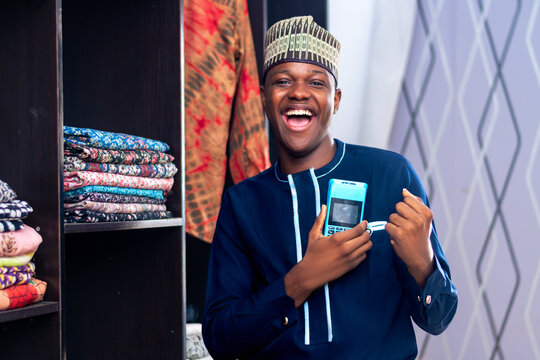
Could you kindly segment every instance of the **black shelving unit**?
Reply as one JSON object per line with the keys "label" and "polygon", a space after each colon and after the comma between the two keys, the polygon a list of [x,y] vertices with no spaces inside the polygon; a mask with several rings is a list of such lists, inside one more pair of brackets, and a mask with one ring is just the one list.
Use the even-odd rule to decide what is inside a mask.
{"label": "black shelving unit", "polygon": [[[38,230],[44,239],[35,256],[37,277],[49,283],[44,301],[24,308],[0,312],[0,357],[8,359],[117,359],[139,358],[180,359],[184,357],[185,319],[185,234],[183,226],[184,203],[183,48],[183,2],[170,0],[121,0],[112,2],[101,0],[8,0],[0,3],[0,152],[0,177],[16,191],[19,198],[29,202],[35,210],[24,222]],[[173,213],[173,219],[91,224],[63,224],[63,206],[63,125],[77,126],[136,135],[167,142],[179,171],[166,207]]]}

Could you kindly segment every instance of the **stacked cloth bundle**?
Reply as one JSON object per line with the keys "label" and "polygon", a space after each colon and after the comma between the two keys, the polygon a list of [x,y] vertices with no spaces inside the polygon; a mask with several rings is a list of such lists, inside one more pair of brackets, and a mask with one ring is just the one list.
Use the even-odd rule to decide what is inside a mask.
{"label": "stacked cloth bundle", "polygon": [[26,218],[34,209],[25,201],[16,199],[16,194],[6,182],[0,180],[0,310],[19,308],[42,300],[46,290],[47,283],[35,278],[35,264],[31,261],[43,238],[30,226],[23,224],[22,219]]}
{"label": "stacked cloth bundle", "polygon": [[185,356],[186,360],[211,360],[212,358],[206,348],[204,342],[202,335],[202,325],[199,323],[187,323],[186,326],[186,352]]}
{"label": "stacked cloth bundle", "polygon": [[172,214],[166,209],[165,202],[174,184],[173,177],[178,170],[174,163],[174,157],[166,153],[170,147],[164,142],[126,134],[83,128],[64,126],[64,218],[66,223],[82,223],[145,220],[171,218]]}

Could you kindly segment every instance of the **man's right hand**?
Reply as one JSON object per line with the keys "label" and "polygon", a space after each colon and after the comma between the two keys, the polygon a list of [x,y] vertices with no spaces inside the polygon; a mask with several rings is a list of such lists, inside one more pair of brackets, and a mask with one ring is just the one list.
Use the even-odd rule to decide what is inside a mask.
{"label": "man's right hand", "polygon": [[322,205],[321,210],[309,234],[308,245],[306,252],[302,260],[291,269],[285,276],[285,288],[288,295],[295,300],[295,304],[297,308],[305,301],[314,290],[327,283],[338,278],[358,266],[366,257],[366,253],[372,246],[370,235],[366,230],[367,222],[363,221],[354,228],[328,236],[323,236],[323,230],[327,209],[326,205]]}

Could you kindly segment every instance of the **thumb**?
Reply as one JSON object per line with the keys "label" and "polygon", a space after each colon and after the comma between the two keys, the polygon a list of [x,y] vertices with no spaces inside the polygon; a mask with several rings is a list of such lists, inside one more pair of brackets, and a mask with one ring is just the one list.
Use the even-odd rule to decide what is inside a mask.
{"label": "thumb", "polygon": [[415,198],[421,202],[423,202],[421,198],[411,193],[408,189],[404,188],[403,187],[402,194],[404,198],[408,197],[412,197]]}
{"label": "thumb", "polygon": [[324,203],[321,207],[320,212],[316,219],[312,228],[311,231],[314,235],[318,236],[322,235],[324,224],[326,219],[327,207]]}

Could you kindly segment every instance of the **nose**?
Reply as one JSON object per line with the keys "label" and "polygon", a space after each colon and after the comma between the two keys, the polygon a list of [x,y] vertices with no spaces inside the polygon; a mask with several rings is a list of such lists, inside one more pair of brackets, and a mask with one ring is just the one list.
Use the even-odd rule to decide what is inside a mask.
{"label": "nose", "polygon": [[290,86],[288,94],[289,98],[297,100],[304,100],[309,98],[310,96],[309,88],[305,82],[296,81]]}

